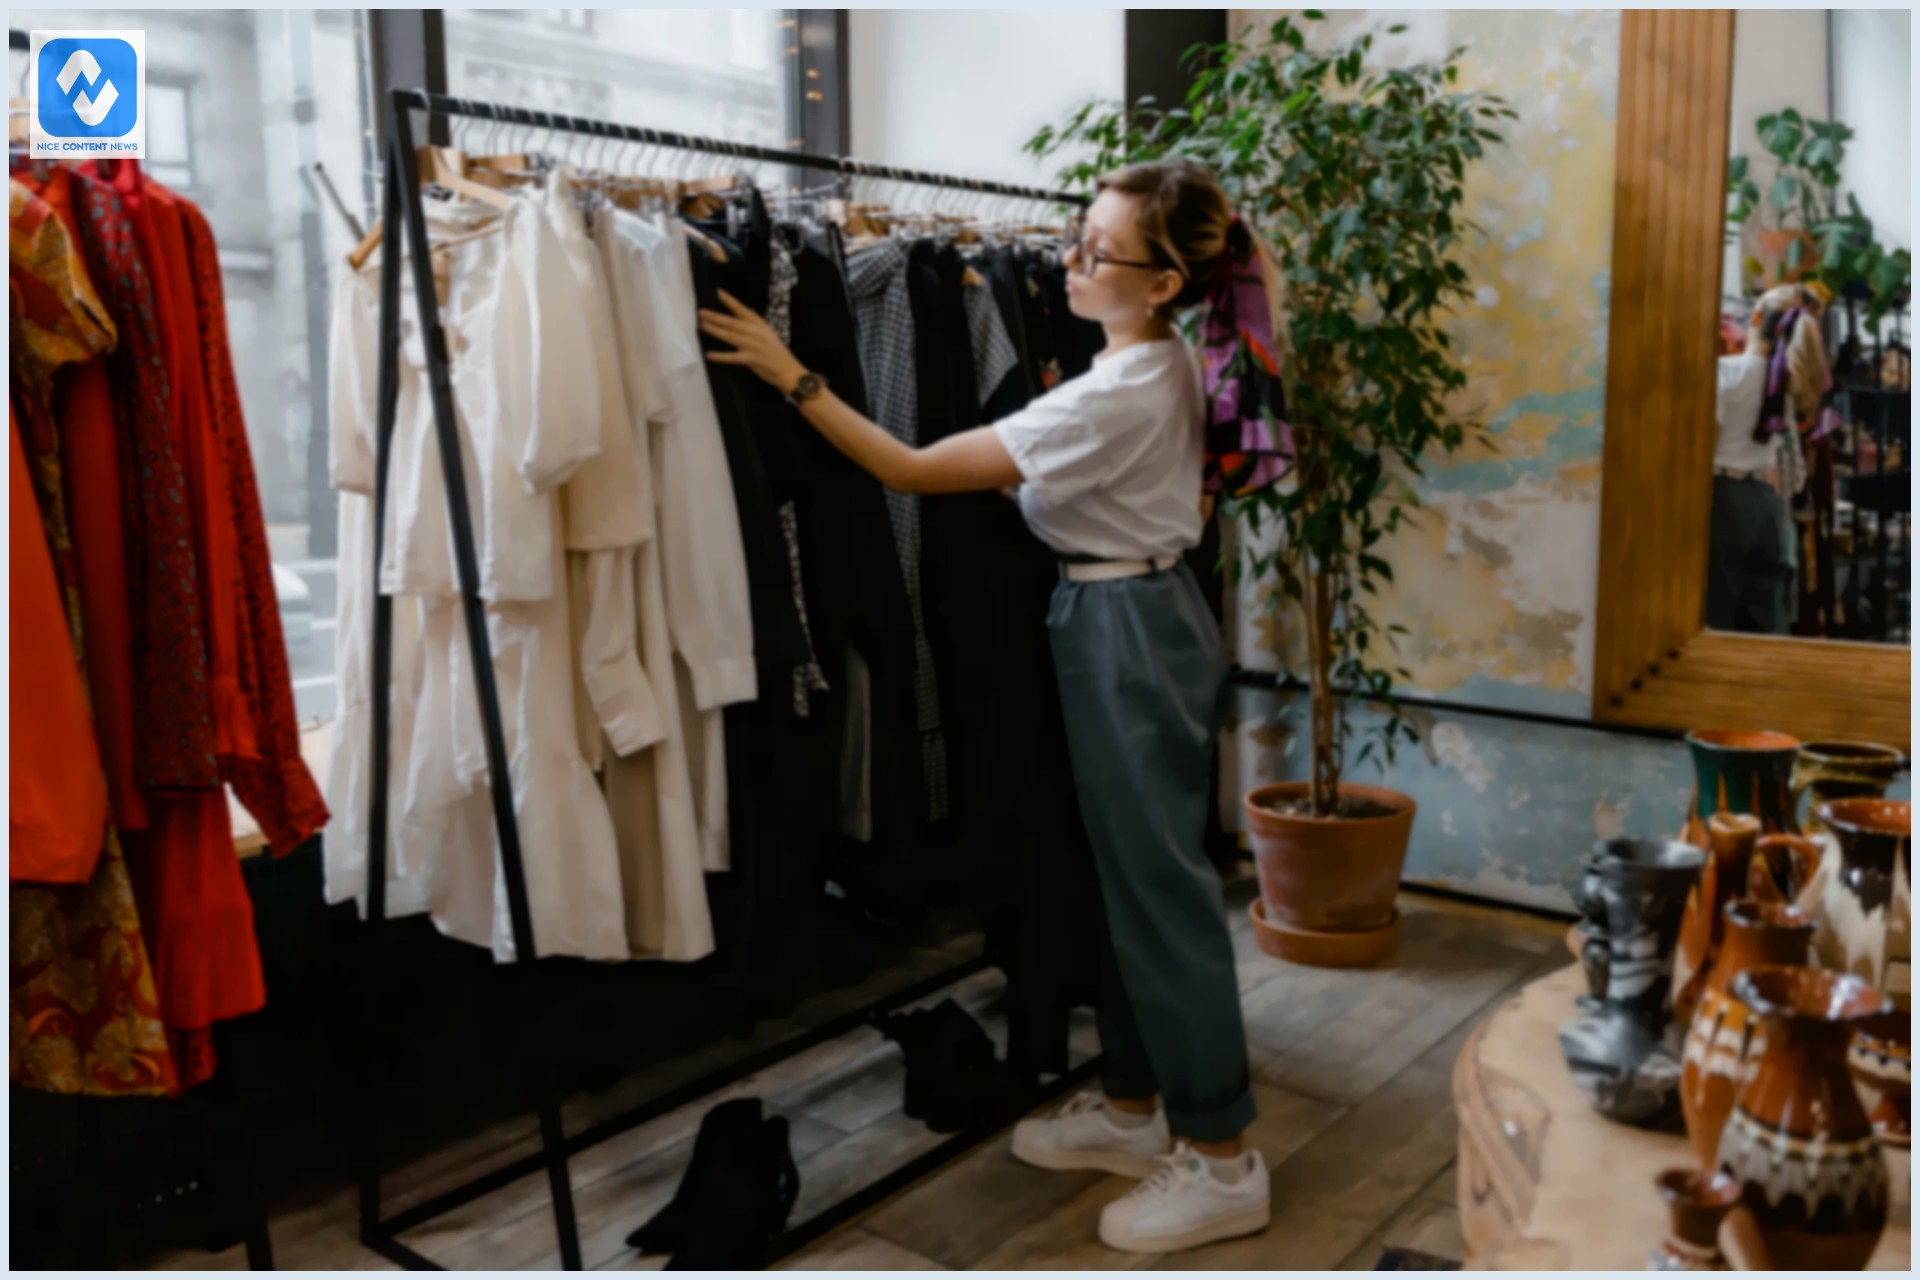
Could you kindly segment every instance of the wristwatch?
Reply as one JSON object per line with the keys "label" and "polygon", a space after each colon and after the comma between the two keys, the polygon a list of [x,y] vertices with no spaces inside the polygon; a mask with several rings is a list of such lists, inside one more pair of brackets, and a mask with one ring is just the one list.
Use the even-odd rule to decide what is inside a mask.
{"label": "wristwatch", "polygon": [[826,380],[814,372],[805,372],[786,397],[789,403],[799,409],[808,401],[818,396],[826,387]]}

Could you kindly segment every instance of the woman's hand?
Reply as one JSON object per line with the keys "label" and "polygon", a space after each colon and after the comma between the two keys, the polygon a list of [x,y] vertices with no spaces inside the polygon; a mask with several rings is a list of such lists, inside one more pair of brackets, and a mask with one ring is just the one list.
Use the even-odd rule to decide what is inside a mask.
{"label": "woman's hand", "polygon": [[745,367],[783,393],[791,392],[807,370],[793,355],[765,319],[722,290],[718,295],[728,314],[703,309],[699,311],[700,329],[712,338],[730,345],[734,350],[708,352],[707,358],[710,362]]}

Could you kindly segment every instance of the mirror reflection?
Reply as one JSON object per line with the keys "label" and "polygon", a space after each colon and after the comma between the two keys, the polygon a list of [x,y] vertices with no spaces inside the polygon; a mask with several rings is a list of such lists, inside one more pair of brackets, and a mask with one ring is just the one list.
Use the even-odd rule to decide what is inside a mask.
{"label": "mirror reflection", "polygon": [[1911,518],[1910,513],[1910,14],[1900,10],[1742,10],[1736,14],[1726,248],[1719,327],[1718,386],[1705,624],[1714,630],[1904,644],[1910,641]]}

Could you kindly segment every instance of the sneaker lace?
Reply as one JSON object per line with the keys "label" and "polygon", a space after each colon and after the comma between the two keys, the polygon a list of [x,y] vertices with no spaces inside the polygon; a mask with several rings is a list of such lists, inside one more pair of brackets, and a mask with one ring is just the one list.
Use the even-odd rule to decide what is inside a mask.
{"label": "sneaker lace", "polygon": [[1076,1095],[1063,1104],[1056,1114],[1057,1118],[1065,1118],[1101,1110],[1104,1104],[1104,1099],[1099,1093],[1089,1091]]}
{"label": "sneaker lace", "polygon": [[1167,1155],[1160,1157],[1160,1167],[1131,1191],[1128,1196],[1134,1197],[1155,1194],[1189,1178],[1194,1174],[1193,1166],[1199,1157],[1189,1145],[1182,1141]]}

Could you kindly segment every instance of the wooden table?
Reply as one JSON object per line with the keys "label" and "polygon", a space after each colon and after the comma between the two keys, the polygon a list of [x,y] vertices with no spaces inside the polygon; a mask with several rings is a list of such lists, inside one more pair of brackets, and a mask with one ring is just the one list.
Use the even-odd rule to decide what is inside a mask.
{"label": "wooden table", "polygon": [[[1652,1183],[1659,1171],[1695,1163],[1691,1145],[1683,1135],[1646,1132],[1609,1121],[1594,1112],[1564,1064],[1557,1037],[1557,1027],[1574,1013],[1574,998],[1586,988],[1577,964],[1531,984],[1473,1031],[1456,1062],[1452,1088],[1459,1121],[1458,1196],[1467,1267],[1478,1269],[1644,1270],[1667,1225],[1667,1212]],[[1910,1210],[1898,1194],[1894,1214],[1870,1266],[1876,1270],[1909,1270]],[[1897,1189],[1908,1181],[1903,1168],[1892,1170]]]}

